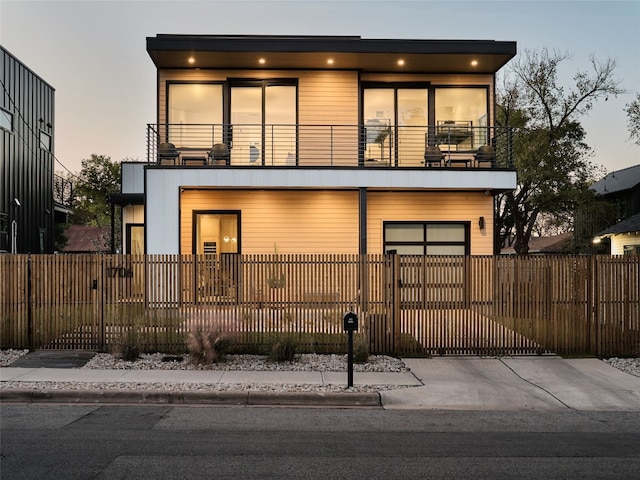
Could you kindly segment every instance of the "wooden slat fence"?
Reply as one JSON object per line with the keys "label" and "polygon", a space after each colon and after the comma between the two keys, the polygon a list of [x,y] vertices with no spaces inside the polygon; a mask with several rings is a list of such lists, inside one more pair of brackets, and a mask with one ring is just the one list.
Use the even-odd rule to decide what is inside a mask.
{"label": "wooden slat fence", "polygon": [[294,335],[306,351],[344,352],[347,338],[342,329],[342,316],[352,309],[360,318],[360,336],[368,340],[372,352],[403,355],[496,354],[640,355],[640,258],[552,256],[445,257],[381,255],[220,255],[0,255],[0,348],[106,349],[129,331],[137,331],[145,351],[184,352],[188,333],[202,328],[233,333],[238,351],[258,351],[281,334]]}

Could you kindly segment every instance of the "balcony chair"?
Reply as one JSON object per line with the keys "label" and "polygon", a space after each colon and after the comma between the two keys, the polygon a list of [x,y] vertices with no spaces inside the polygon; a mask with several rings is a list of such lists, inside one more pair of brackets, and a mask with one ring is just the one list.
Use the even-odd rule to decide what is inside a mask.
{"label": "balcony chair", "polygon": [[163,142],[158,145],[158,163],[161,165],[176,165],[179,155],[178,151],[173,143]]}
{"label": "balcony chair", "polygon": [[256,146],[252,145],[250,145],[249,150],[249,161],[251,165],[255,165],[260,156],[260,154],[259,150]]}
{"label": "balcony chair", "polygon": [[424,158],[424,162],[425,166],[429,167],[434,166],[442,166],[442,162],[444,159],[444,154],[437,145],[427,145],[425,148]]}
{"label": "balcony chair", "polygon": [[477,167],[489,168],[493,167],[496,159],[496,155],[495,150],[492,145],[483,145],[478,148],[478,152],[474,155],[474,159]]}
{"label": "balcony chair", "polygon": [[213,165],[230,165],[230,152],[228,146],[224,143],[218,143],[214,144],[212,150],[208,153],[210,160]]}

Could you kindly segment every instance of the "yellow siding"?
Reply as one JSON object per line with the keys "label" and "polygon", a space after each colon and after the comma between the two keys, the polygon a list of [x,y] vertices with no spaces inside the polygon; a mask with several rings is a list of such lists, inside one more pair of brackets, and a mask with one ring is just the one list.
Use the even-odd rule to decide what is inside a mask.
{"label": "yellow siding", "polygon": [[[480,192],[368,192],[367,220],[368,224],[368,254],[383,253],[383,241],[382,226],[384,221],[471,221],[470,231],[471,255],[493,255],[493,197]],[[481,231],[478,224],[480,215],[485,218],[485,229]]]}
{"label": "yellow siding", "polygon": [[192,251],[192,210],[241,210],[241,231],[242,253],[253,254],[274,253],[274,244],[277,244],[279,253],[288,254],[311,253],[337,253],[341,254],[358,253],[358,193],[354,191],[281,191],[263,190],[241,191],[219,190],[186,190],[181,195],[181,253],[189,255]]}
{"label": "yellow siding", "polygon": [[[358,253],[358,193],[354,191],[276,191],[266,190],[244,191],[216,190],[187,190],[181,194],[181,253],[190,255],[192,247],[192,210],[240,210],[242,253],[273,253],[275,243],[280,253]],[[382,226],[384,221],[470,221],[471,255],[491,255],[493,251],[493,198],[480,192],[368,192],[368,253],[382,253]],[[481,215],[485,220],[485,229],[480,231],[478,222]]]}

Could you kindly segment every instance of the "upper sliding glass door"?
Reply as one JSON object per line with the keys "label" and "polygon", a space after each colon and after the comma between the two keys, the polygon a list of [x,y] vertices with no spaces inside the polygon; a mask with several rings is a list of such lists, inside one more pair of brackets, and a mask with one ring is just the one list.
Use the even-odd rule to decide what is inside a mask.
{"label": "upper sliding glass door", "polygon": [[262,86],[238,86],[230,89],[230,121],[232,128],[231,161],[232,165],[242,165],[261,164],[263,139],[262,131],[263,115]]}
{"label": "upper sliding glass door", "polygon": [[419,88],[373,87],[364,89],[363,93],[364,151],[365,166],[370,165],[419,165],[424,156],[424,136],[426,132],[428,120],[428,88]]}
{"label": "upper sliding glass door", "polygon": [[296,165],[296,154],[297,90],[295,85],[272,85],[267,82],[236,85],[230,86],[230,102],[229,115],[231,126],[230,144],[231,150],[231,164],[236,165]]}

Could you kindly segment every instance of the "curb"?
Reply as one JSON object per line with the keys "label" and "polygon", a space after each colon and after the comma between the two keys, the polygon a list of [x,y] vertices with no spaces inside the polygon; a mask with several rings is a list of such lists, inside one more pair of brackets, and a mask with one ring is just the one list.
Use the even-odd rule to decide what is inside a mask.
{"label": "curb", "polygon": [[378,392],[364,393],[304,392],[251,392],[233,391],[211,392],[183,392],[108,390],[103,391],[83,390],[48,390],[42,391],[17,389],[15,390],[0,390],[0,403],[57,403],[80,404],[163,404],[186,405],[235,405],[258,406],[314,406],[337,407],[382,407],[381,397]]}

